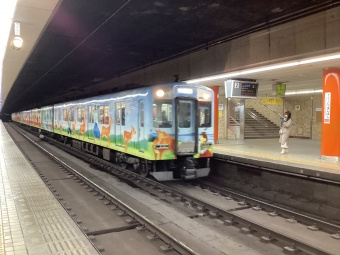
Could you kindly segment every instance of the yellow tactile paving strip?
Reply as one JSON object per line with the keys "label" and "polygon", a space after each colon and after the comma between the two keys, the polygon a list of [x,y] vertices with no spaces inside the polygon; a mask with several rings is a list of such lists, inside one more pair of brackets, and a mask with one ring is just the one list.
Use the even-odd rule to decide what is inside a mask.
{"label": "yellow tactile paving strip", "polygon": [[268,154],[256,153],[242,150],[238,150],[226,148],[221,148],[222,146],[224,147],[228,145],[215,145],[214,148],[214,152],[218,153],[219,151],[223,152],[227,152],[235,154],[239,154],[237,155],[232,155],[235,156],[248,156],[260,158],[269,159],[281,162],[285,162],[285,165],[287,165],[286,163],[298,163],[304,165],[309,165],[314,166],[325,167],[333,169],[340,169],[340,166],[338,165],[331,164],[327,163],[319,163],[321,162],[303,160],[284,157],[269,155]]}

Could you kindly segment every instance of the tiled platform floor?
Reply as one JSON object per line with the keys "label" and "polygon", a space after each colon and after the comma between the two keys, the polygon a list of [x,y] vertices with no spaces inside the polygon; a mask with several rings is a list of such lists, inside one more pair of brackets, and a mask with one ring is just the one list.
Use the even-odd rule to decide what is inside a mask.
{"label": "tiled platform floor", "polygon": [[26,255],[73,254],[82,255],[99,254],[47,187],[29,163],[8,134],[2,122],[0,120],[0,201],[1,205],[0,214],[0,255],[4,254],[9,255]]}
{"label": "tiled platform floor", "polygon": [[275,169],[294,172],[294,173],[305,174],[316,177],[325,178],[332,180],[340,180],[340,162],[332,161],[328,161],[320,159],[320,141],[306,139],[290,138],[288,142],[289,149],[289,153],[281,155],[281,148],[278,139],[249,139],[242,141],[221,139],[214,147],[214,155],[219,158],[225,155],[232,156],[234,160],[245,163],[254,163],[260,166],[269,167],[274,167]]}

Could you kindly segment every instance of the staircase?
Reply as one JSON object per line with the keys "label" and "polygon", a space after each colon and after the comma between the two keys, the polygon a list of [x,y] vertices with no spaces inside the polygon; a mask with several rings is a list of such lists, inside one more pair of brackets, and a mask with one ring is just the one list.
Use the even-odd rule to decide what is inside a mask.
{"label": "staircase", "polygon": [[[278,138],[279,136],[279,126],[278,126],[270,121],[252,108],[247,108],[247,110],[245,116],[245,127],[244,138],[247,139],[272,138]],[[250,112],[254,114],[253,115],[248,113]]]}

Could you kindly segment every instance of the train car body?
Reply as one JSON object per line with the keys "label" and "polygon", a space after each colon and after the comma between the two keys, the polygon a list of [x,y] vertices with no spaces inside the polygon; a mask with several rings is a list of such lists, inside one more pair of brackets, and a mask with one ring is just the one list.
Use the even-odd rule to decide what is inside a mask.
{"label": "train car body", "polygon": [[23,124],[31,126],[32,125],[31,120],[31,110],[28,110],[21,112],[22,118],[21,123],[23,123]]}
{"label": "train car body", "polygon": [[12,121],[16,122],[21,123],[22,119],[22,115],[21,113],[23,112],[15,112],[17,113],[12,113],[11,116]]}
{"label": "train car body", "polygon": [[160,180],[171,180],[178,177],[189,179],[207,176],[210,170],[209,165],[209,160],[213,152],[213,91],[206,87],[194,84],[178,83],[171,83],[130,90],[58,104],[31,111],[31,121],[29,125],[51,132],[62,137],[69,137],[72,141],[72,146],[100,156],[107,160],[114,161],[125,167],[130,164],[144,175],[149,174]]}
{"label": "train car body", "polygon": [[31,114],[31,126],[32,126],[39,129],[41,128],[41,109],[32,109]]}
{"label": "train car body", "polygon": [[53,117],[54,113],[53,108],[55,107],[51,106],[44,106],[46,107],[42,107],[40,113],[40,127],[41,129],[49,132],[53,132]]}

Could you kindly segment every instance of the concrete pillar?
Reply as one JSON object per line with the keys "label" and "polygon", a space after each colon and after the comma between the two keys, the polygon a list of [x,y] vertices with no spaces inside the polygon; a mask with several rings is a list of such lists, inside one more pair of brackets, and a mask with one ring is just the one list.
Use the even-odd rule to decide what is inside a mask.
{"label": "concrete pillar", "polygon": [[322,107],[322,122],[321,145],[321,158],[326,159],[339,161],[340,157],[340,68],[329,68],[324,70],[323,75],[323,84]]}

